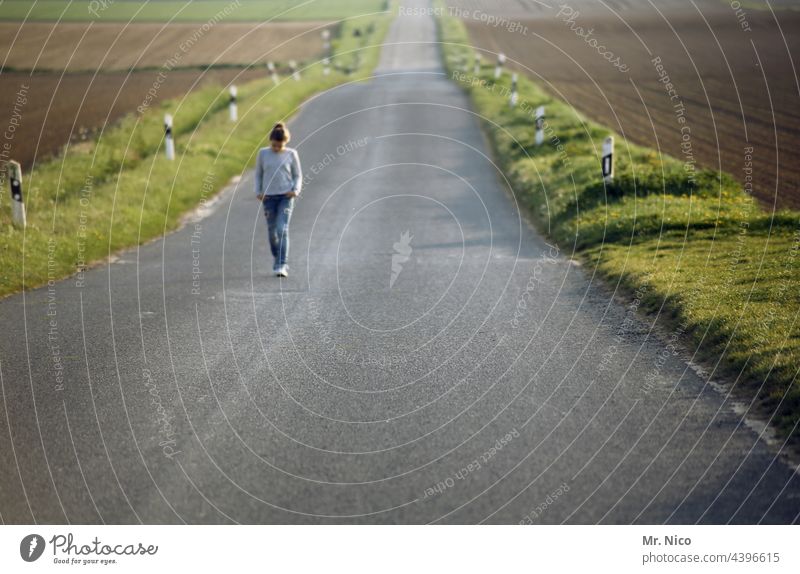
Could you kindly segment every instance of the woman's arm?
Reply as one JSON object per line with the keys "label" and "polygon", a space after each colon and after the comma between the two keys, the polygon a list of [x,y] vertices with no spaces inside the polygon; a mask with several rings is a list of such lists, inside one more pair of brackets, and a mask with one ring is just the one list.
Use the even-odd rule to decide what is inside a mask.
{"label": "woman's arm", "polygon": [[263,167],[261,163],[261,150],[257,154],[255,173],[255,192],[256,196],[259,200],[263,200],[263,190],[261,189],[263,176]]}
{"label": "woman's arm", "polygon": [[293,150],[292,157],[292,161],[291,168],[293,183],[293,190],[292,190],[295,195],[300,195],[302,188],[302,170],[299,159],[299,156],[296,150]]}

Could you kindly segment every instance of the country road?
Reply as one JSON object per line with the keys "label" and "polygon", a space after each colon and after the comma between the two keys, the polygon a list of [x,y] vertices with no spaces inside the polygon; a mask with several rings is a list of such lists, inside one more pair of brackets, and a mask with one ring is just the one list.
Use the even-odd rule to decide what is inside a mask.
{"label": "country road", "polygon": [[468,99],[443,71],[433,17],[400,15],[393,23],[374,79],[337,88],[308,102],[289,124],[306,174],[306,185],[292,217],[289,279],[272,278],[266,230],[248,165],[240,182],[229,187],[205,217],[160,240],[122,254],[115,262],[51,285],[0,301],[0,517],[3,523],[768,523],[794,523],[800,512],[800,481],[792,468],[741,420],[724,396],[696,374],[636,310],[615,295],[533,229],[491,158]]}

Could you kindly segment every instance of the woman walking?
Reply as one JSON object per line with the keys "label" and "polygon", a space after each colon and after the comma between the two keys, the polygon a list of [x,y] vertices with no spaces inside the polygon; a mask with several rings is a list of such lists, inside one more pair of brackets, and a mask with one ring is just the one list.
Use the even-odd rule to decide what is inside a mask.
{"label": "woman walking", "polygon": [[295,149],[287,147],[290,137],[290,133],[283,123],[276,123],[270,134],[270,146],[259,150],[256,163],[255,186],[256,197],[262,202],[267,223],[271,251],[274,259],[273,271],[277,277],[288,277],[287,259],[289,250],[289,224],[296,197],[300,194],[302,187],[302,172],[298,155]]}

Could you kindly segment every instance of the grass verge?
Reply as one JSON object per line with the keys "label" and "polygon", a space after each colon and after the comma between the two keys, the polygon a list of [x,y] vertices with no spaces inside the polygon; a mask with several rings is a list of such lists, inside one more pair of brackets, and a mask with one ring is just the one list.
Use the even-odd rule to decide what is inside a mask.
{"label": "grass verge", "polygon": [[[386,14],[348,20],[339,27],[339,35],[334,44],[334,63],[339,63],[328,76],[323,73],[323,66],[319,61],[303,69],[301,82],[286,78],[277,87],[266,77],[241,86],[238,93],[239,121],[231,124],[227,111],[228,87],[209,86],[178,100],[170,100],[140,114],[132,114],[100,133],[97,140],[69,146],[63,156],[25,170],[22,177],[29,223],[24,230],[13,227],[7,203],[0,216],[0,296],[40,286],[75,273],[121,249],[148,241],[179,227],[181,216],[223,188],[232,177],[250,168],[256,150],[263,145],[271,124],[292,114],[302,102],[313,95],[341,83],[368,77],[379,59],[380,44],[388,29],[390,15]],[[163,113],[173,113],[177,160],[169,162],[164,156]]]}
{"label": "grass verge", "polygon": [[380,11],[386,9],[386,0],[309,0],[212,0],[194,1],[188,0],[127,0],[123,1],[107,0],[75,0],[66,4],[63,0],[3,0],[1,20],[45,20],[110,22],[114,21],[135,22],[164,22],[205,21],[223,15],[225,21],[337,20]]}
{"label": "grass verge", "polygon": [[[615,182],[605,186],[600,172],[601,143],[612,132],[592,122],[521,75],[518,84],[519,101],[513,109],[509,104],[510,79],[508,72],[495,81],[492,66],[473,73],[474,55],[464,24],[454,17],[440,16],[439,24],[446,64],[451,77],[469,93],[476,110],[485,119],[484,126],[499,163],[511,181],[518,199],[529,211],[538,227],[607,281],[628,294],[645,293],[642,307],[667,321],[667,326],[718,374],[733,380],[731,392],[749,402],[750,409],[768,418],[782,436],[799,439],[800,406],[800,213],[791,211],[768,213],[730,177],[632,144],[616,135]],[[543,146],[534,145],[534,110],[541,105],[547,106]],[[743,149],[743,167],[748,159]]]}

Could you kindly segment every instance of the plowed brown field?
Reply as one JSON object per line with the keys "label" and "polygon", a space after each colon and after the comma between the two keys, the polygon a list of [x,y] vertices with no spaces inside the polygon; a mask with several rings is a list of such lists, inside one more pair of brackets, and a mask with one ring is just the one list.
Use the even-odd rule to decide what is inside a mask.
{"label": "plowed brown field", "polygon": [[326,27],[323,22],[239,23],[219,23],[204,30],[201,25],[189,23],[168,24],[146,23],[96,23],[0,22],[0,60],[6,68],[44,70],[116,70],[146,67],[158,67],[177,55],[179,66],[194,66],[212,64],[263,64],[269,61],[305,60],[320,55],[324,49],[320,27]]}
{"label": "plowed brown field", "polygon": [[[4,148],[2,159],[15,159],[28,169],[35,157],[38,162],[58,151],[70,141],[80,140],[140,106],[156,82],[155,97],[147,100],[151,106],[163,100],[182,96],[192,89],[214,82],[223,85],[235,80],[239,84],[267,74],[264,63],[271,60],[279,62],[310,60],[323,54],[320,22],[243,23],[219,23],[204,30],[201,24],[99,23],[0,22],[0,63],[4,68],[0,75],[0,131]],[[209,64],[254,65],[250,70],[228,68],[199,69]]]}
{"label": "plowed brown field", "polygon": [[[800,60],[800,12],[734,9],[730,2],[706,1],[633,2],[617,0],[602,4],[585,0],[567,3],[522,1],[449,0],[448,4],[461,7],[474,46],[492,52],[506,52],[510,66],[530,74],[552,93],[565,100],[591,118],[617,130],[636,143],[659,147],[662,152],[685,160],[694,159],[701,165],[727,171],[745,183],[747,174],[746,148],[752,147],[753,194],[768,206],[800,208],[800,91],[794,63]],[[498,24],[488,23],[483,13],[508,19]],[[678,105],[685,106],[686,124],[678,124]],[[673,91],[669,93],[662,73],[669,77]],[[658,57],[663,71],[653,63]],[[609,63],[617,57],[619,66]]]}
{"label": "plowed brown field", "polygon": [[[157,77],[158,71],[151,70],[130,73],[122,72],[94,74],[88,73],[67,74],[62,77],[54,73],[32,75],[22,72],[3,73],[0,83],[0,127],[3,144],[9,144],[8,159],[19,160],[27,171],[35,158],[39,161],[59,151],[69,141],[79,141],[141,105]],[[225,85],[232,80],[241,83],[266,75],[260,70],[215,69],[203,72],[195,70],[175,70],[169,73],[150,102],[150,107],[154,107],[159,101],[181,96],[191,90],[196,80],[199,87],[214,83]]]}

